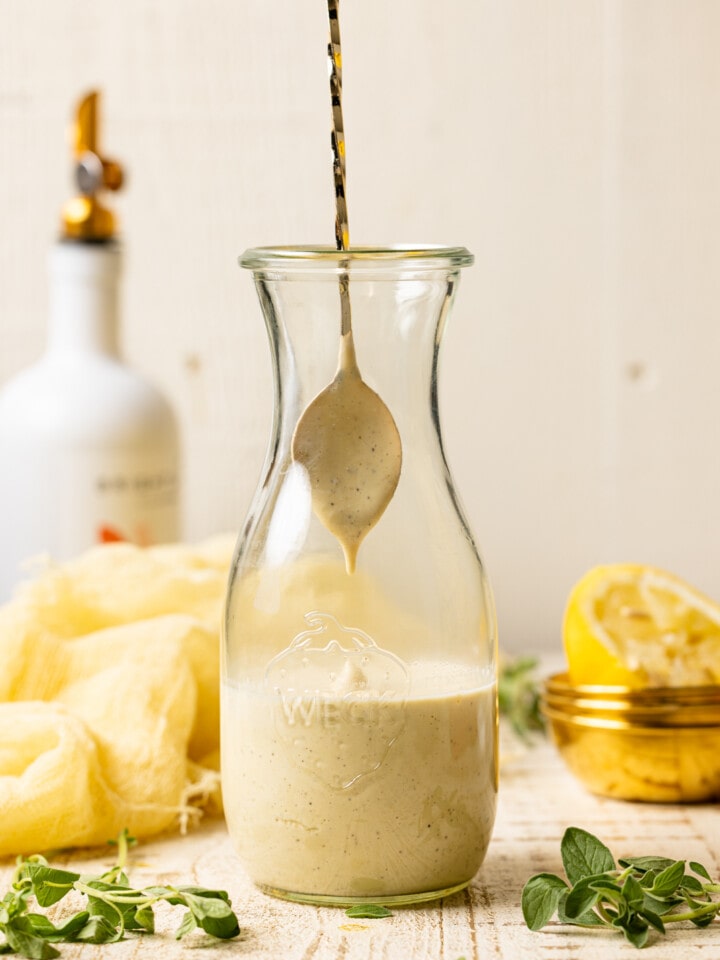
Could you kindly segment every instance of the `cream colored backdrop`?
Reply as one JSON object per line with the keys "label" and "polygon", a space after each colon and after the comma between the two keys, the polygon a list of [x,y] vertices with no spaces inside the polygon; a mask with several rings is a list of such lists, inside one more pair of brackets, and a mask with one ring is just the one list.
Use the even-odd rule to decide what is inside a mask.
{"label": "cream colored backdrop", "polygon": [[[564,599],[573,581],[598,561],[638,560],[670,567],[720,599],[720,17],[718,0],[342,0],[350,232],[355,243],[424,241],[467,244],[478,259],[462,280],[440,370],[446,445],[458,488],[493,579],[504,645],[517,651],[557,643]],[[73,102],[92,85],[104,91],[104,145],[129,168],[128,189],[119,201],[127,250],[123,342],[128,358],[165,389],[180,416],[185,448],[185,513],[188,538],[241,526],[262,464],[270,426],[270,357],[252,283],[235,265],[243,248],[260,243],[333,242],[324,0],[0,0],[0,381],[34,358],[42,348],[46,307],[45,254],[70,183],[64,133]]]}

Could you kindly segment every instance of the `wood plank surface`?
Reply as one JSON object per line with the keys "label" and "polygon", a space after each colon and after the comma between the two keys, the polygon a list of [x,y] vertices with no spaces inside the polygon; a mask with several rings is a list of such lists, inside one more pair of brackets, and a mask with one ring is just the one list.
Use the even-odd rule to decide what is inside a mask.
{"label": "wood plank surface", "polygon": [[[228,889],[240,919],[243,935],[233,942],[213,943],[197,932],[178,943],[172,935],[181,915],[178,908],[157,909],[158,934],[103,946],[60,945],[65,960],[140,960],[198,956],[197,950],[250,960],[556,960],[610,960],[633,957],[635,949],[616,935],[599,931],[574,931],[556,924],[537,934],[526,930],[520,910],[520,893],[525,880],[536,871],[560,871],[559,843],[565,827],[573,823],[599,835],[617,856],[654,854],[700,860],[716,878],[720,875],[720,816],[717,805],[688,806],[632,804],[592,797],[567,773],[550,742],[540,741],[530,748],[505,750],[501,774],[501,793],[496,830],[484,866],[468,890],[432,906],[397,910],[390,919],[350,921],[341,909],[301,906],[277,900],[258,892],[244,874],[222,821],[208,821],[185,837],[165,837],[144,843],[131,851],[130,876],[133,884],[188,883]],[[653,960],[716,960],[720,955],[720,922],[703,931],[690,926],[672,930],[666,938],[652,936],[649,956]],[[76,869],[99,871],[111,865],[113,853],[65,857],[52,861]],[[5,890],[13,866],[5,860],[0,867],[0,880]]]}

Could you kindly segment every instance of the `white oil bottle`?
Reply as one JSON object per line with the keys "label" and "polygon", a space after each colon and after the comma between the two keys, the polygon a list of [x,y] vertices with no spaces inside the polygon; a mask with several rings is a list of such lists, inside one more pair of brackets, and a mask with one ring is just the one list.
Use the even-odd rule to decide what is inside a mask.
{"label": "white oil bottle", "polygon": [[40,555],[62,562],[94,544],[124,539],[143,545],[173,541],[179,538],[179,449],[177,428],[172,410],[161,394],[122,361],[118,348],[118,299],[122,251],[115,237],[115,218],[97,196],[102,189],[119,189],[123,175],[119,165],[100,156],[97,144],[98,94],[93,91],[78,106],[75,128],[75,171],[80,194],[64,206],[62,235],[50,253],[50,312],[46,349],[41,359],[6,383],[0,393],[0,602],[8,599],[18,581],[27,575],[27,562]]}

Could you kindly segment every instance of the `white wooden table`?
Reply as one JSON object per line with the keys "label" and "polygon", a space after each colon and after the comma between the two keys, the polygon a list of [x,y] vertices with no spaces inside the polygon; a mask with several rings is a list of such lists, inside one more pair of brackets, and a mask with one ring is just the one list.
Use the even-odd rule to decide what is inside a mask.
{"label": "white wooden table", "polygon": [[[654,854],[698,860],[707,865],[714,877],[720,877],[720,810],[717,805],[667,806],[630,804],[591,797],[565,770],[550,743],[541,741],[533,748],[505,757],[501,772],[501,795],[496,830],[485,864],[469,889],[436,905],[396,911],[390,919],[351,921],[341,909],[302,907],[259,894],[243,874],[222,822],[210,821],[184,838],[165,838],[145,843],[131,851],[130,876],[133,884],[191,883],[228,889],[244,932],[239,940],[210,945],[204,935],[194,933],[178,944],[171,934],[178,922],[178,909],[157,910],[159,936],[134,937],[106,946],[61,945],[62,956],[68,960],[134,960],[208,956],[201,948],[211,950],[213,955],[261,960],[485,960],[609,960],[635,957],[635,949],[616,934],[552,926],[537,934],[526,930],[520,910],[520,893],[526,878],[539,871],[560,872],[559,842],[566,826],[575,824],[599,835],[617,856]],[[666,938],[654,936],[643,955],[656,960],[720,959],[720,923],[705,930],[679,924]],[[103,859],[81,860],[77,857],[53,862],[96,871],[104,869],[113,861],[110,853]],[[0,865],[0,880],[6,885],[12,866],[6,861]]]}

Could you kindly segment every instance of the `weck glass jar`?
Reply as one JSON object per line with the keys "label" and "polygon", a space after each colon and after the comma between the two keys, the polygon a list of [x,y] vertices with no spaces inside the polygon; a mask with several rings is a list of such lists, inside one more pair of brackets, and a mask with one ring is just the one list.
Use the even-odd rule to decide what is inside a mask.
{"label": "weck glass jar", "polygon": [[[483,860],[494,823],[497,777],[496,633],[493,601],[485,570],[456,495],[443,450],[438,412],[437,369],[440,343],[459,277],[472,258],[465,248],[307,249],[285,247],[247,250],[240,265],[252,270],[268,330],[274,370],[275,398],[273,433],[263,474],[234,558],[225,612],[222,675],[222,771],[225,814],[238,853],[252,880],[268,893],[299,901],[338,904],[419,902],[447,895],[468,885]],[[377,507],[352,559],[337,526],[372,498],[377,471],[389,445],[400,476],[383,509]],[[344,383],[348,337],[341,337],[341,313],[351,310],[354,370],[378,400],[350,393],[341,404],[312,407],[316,418],[308,429],[308,407],[332,384]],[[377,427],[375,409],[380,402],[389,415],[393,430]],[[340,511],[337,522],[328,519],[329,504]],[[333,445],[333,459],[323,459],[327,443]]]}

